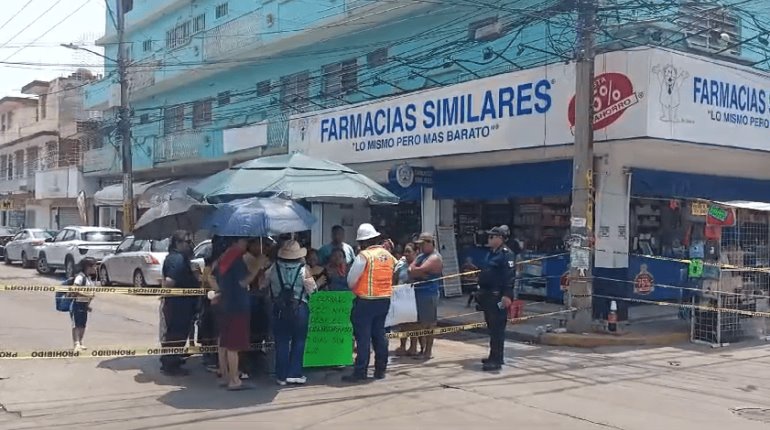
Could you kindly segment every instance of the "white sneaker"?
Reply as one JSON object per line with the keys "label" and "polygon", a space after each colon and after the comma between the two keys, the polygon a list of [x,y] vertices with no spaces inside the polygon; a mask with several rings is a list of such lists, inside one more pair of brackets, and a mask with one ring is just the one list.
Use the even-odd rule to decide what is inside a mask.
{"label": "white sneaker", "polygon": [[308,379],[304,376],[303,376],[299,378],[288,378],[287,377],[286,382],[290,384],[294,384],[301,385],[306,384],[307,380]]}
{"label": "white sneaker", "polygon": [[80,352],[85,350],[86,348],[80,343],[76,343],[73,349],[75,353],[76,352]]}
{"label": "white sneaker", "polygon": [[287,381],[283,380],[278,380],[276,381],[277,385],[281,386],[285,386],[287,385]]}

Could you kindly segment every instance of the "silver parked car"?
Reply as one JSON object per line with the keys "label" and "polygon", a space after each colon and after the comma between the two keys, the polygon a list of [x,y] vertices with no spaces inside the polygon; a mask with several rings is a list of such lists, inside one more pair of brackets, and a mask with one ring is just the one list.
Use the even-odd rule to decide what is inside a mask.
{"label": "silver parked car", "polygon": [[43,229],[37,229],[33,228],[23,230],[14,236],[12,240],[5,245],[5,263],[9,265],[16,261],[20,261],[24,268],[33,268],[39,252],[47,240],[53,238],[56,234],[56,232]]}
{"label": "silver parked car", "polygon": [[99,271],[101,283],[105,286],[114,284],[132,285],[138,288],[149,286],[160,286],[162,281],[162,269],[163,263],[168,253],[169,239],[160,241],[136,239],[132,236],[128,236],[120,244],[113,255],[108,256],[103,259]]}

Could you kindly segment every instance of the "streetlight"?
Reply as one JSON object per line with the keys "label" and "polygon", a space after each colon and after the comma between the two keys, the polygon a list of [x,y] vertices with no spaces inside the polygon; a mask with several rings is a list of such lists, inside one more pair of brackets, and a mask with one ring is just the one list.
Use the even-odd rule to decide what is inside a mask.
{"label": "streetlight", "polygon": [[77,45],[73,43],[67,43],[69,44],[61,43],[60,46],[68,49],[84,51],[100,57],[112,62],[117,63],[119,61],[104,55],[100,53],[84,47]]}
{"label": "streetlight", "polygon": [[69,49],[86,51],[112,62],[116,63],[120,87],[120,98],[118,132],[121,142],[123,185],[123,203],[124,231],[130,233],[134,226],[134,204],[131,135],[131,126],[129,118],[127,64],[123,47],[125,35],[125,26],[123,2],[120,0],[116,0],[117,12],[117,19],[116,28],[118,39],[118,52],[117,59],[113,59],[97,52],[74,44],[61,44],[61,46]]}

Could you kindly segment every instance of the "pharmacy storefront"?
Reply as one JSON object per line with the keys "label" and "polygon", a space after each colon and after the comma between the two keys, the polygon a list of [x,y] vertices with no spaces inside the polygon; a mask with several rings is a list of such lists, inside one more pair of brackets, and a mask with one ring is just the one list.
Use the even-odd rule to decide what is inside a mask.
{"label": "pharmacy storefront", "polygon": [[[574,65],[557,64],[294,117],[290,126],[290,150],[340,162],[375,179],[406,199],[397,207],[380,207],[324,205],[313,209],[323,220],[313,237],[314,247],[328,240],[331,226],[339,223],[353,228],[360,222],[375,219],[386,235],[399,239],[422,230],[437,231],[439,226],[453,227],[459,262],[471,259],[479,266],[486,252],[484,230],[505,223],[522,243],[525,256],[562,254],[571,219],[592,214],[570,214],[575,73]],[[636,255],[663,256],[672,252],[674,237],[655,226],[678,222],[661,209],[661,201],[674,207],[695,200],[770,202],[770,109],[770,77],[750,69],[665,50],[646,48],[608,53],[597,57],[594,97],[595,159],[594,163],[596,267],[603,278],[629,281],[612,285],[633,296],[632,284],[647,263],[636,260]],[[524,283],[531,293],[560,301],[559,276],[566,270],[567,260],[561,256],[522,270],[532,280]],[[680,271],[658,266],[663,278],[680,277]]]}

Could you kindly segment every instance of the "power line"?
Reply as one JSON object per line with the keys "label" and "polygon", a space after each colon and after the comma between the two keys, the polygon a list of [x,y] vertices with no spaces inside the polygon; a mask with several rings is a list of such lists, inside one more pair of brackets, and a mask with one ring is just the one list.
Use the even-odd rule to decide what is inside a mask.
{"label": "power line", "polygon": [[25,4],[23,5],[21,9],[20,9],[0,26],[0,31],[4,28],[14,19],[26,9],[34,0],[30,0]]}
{"label": "power line", "polygon": [[28,29],[43,17],[56,8],[57,5],[63,1],[61,0],[57,0],[50,8],[43,11],[40,15],[14,35],[4,43],[0,47],[0,49],[4,47],[18,36]]}
{"label": "power line", "polygon": [[[36,38],[32,43],[36,42],[52,31],[79,11],[88,4],[92,0],[85,0],[81,5],[47,30]],[[26,49],[26,46],[20,48],[16,51],[4,59],[3,61],[6,61],[18,53]]]}

